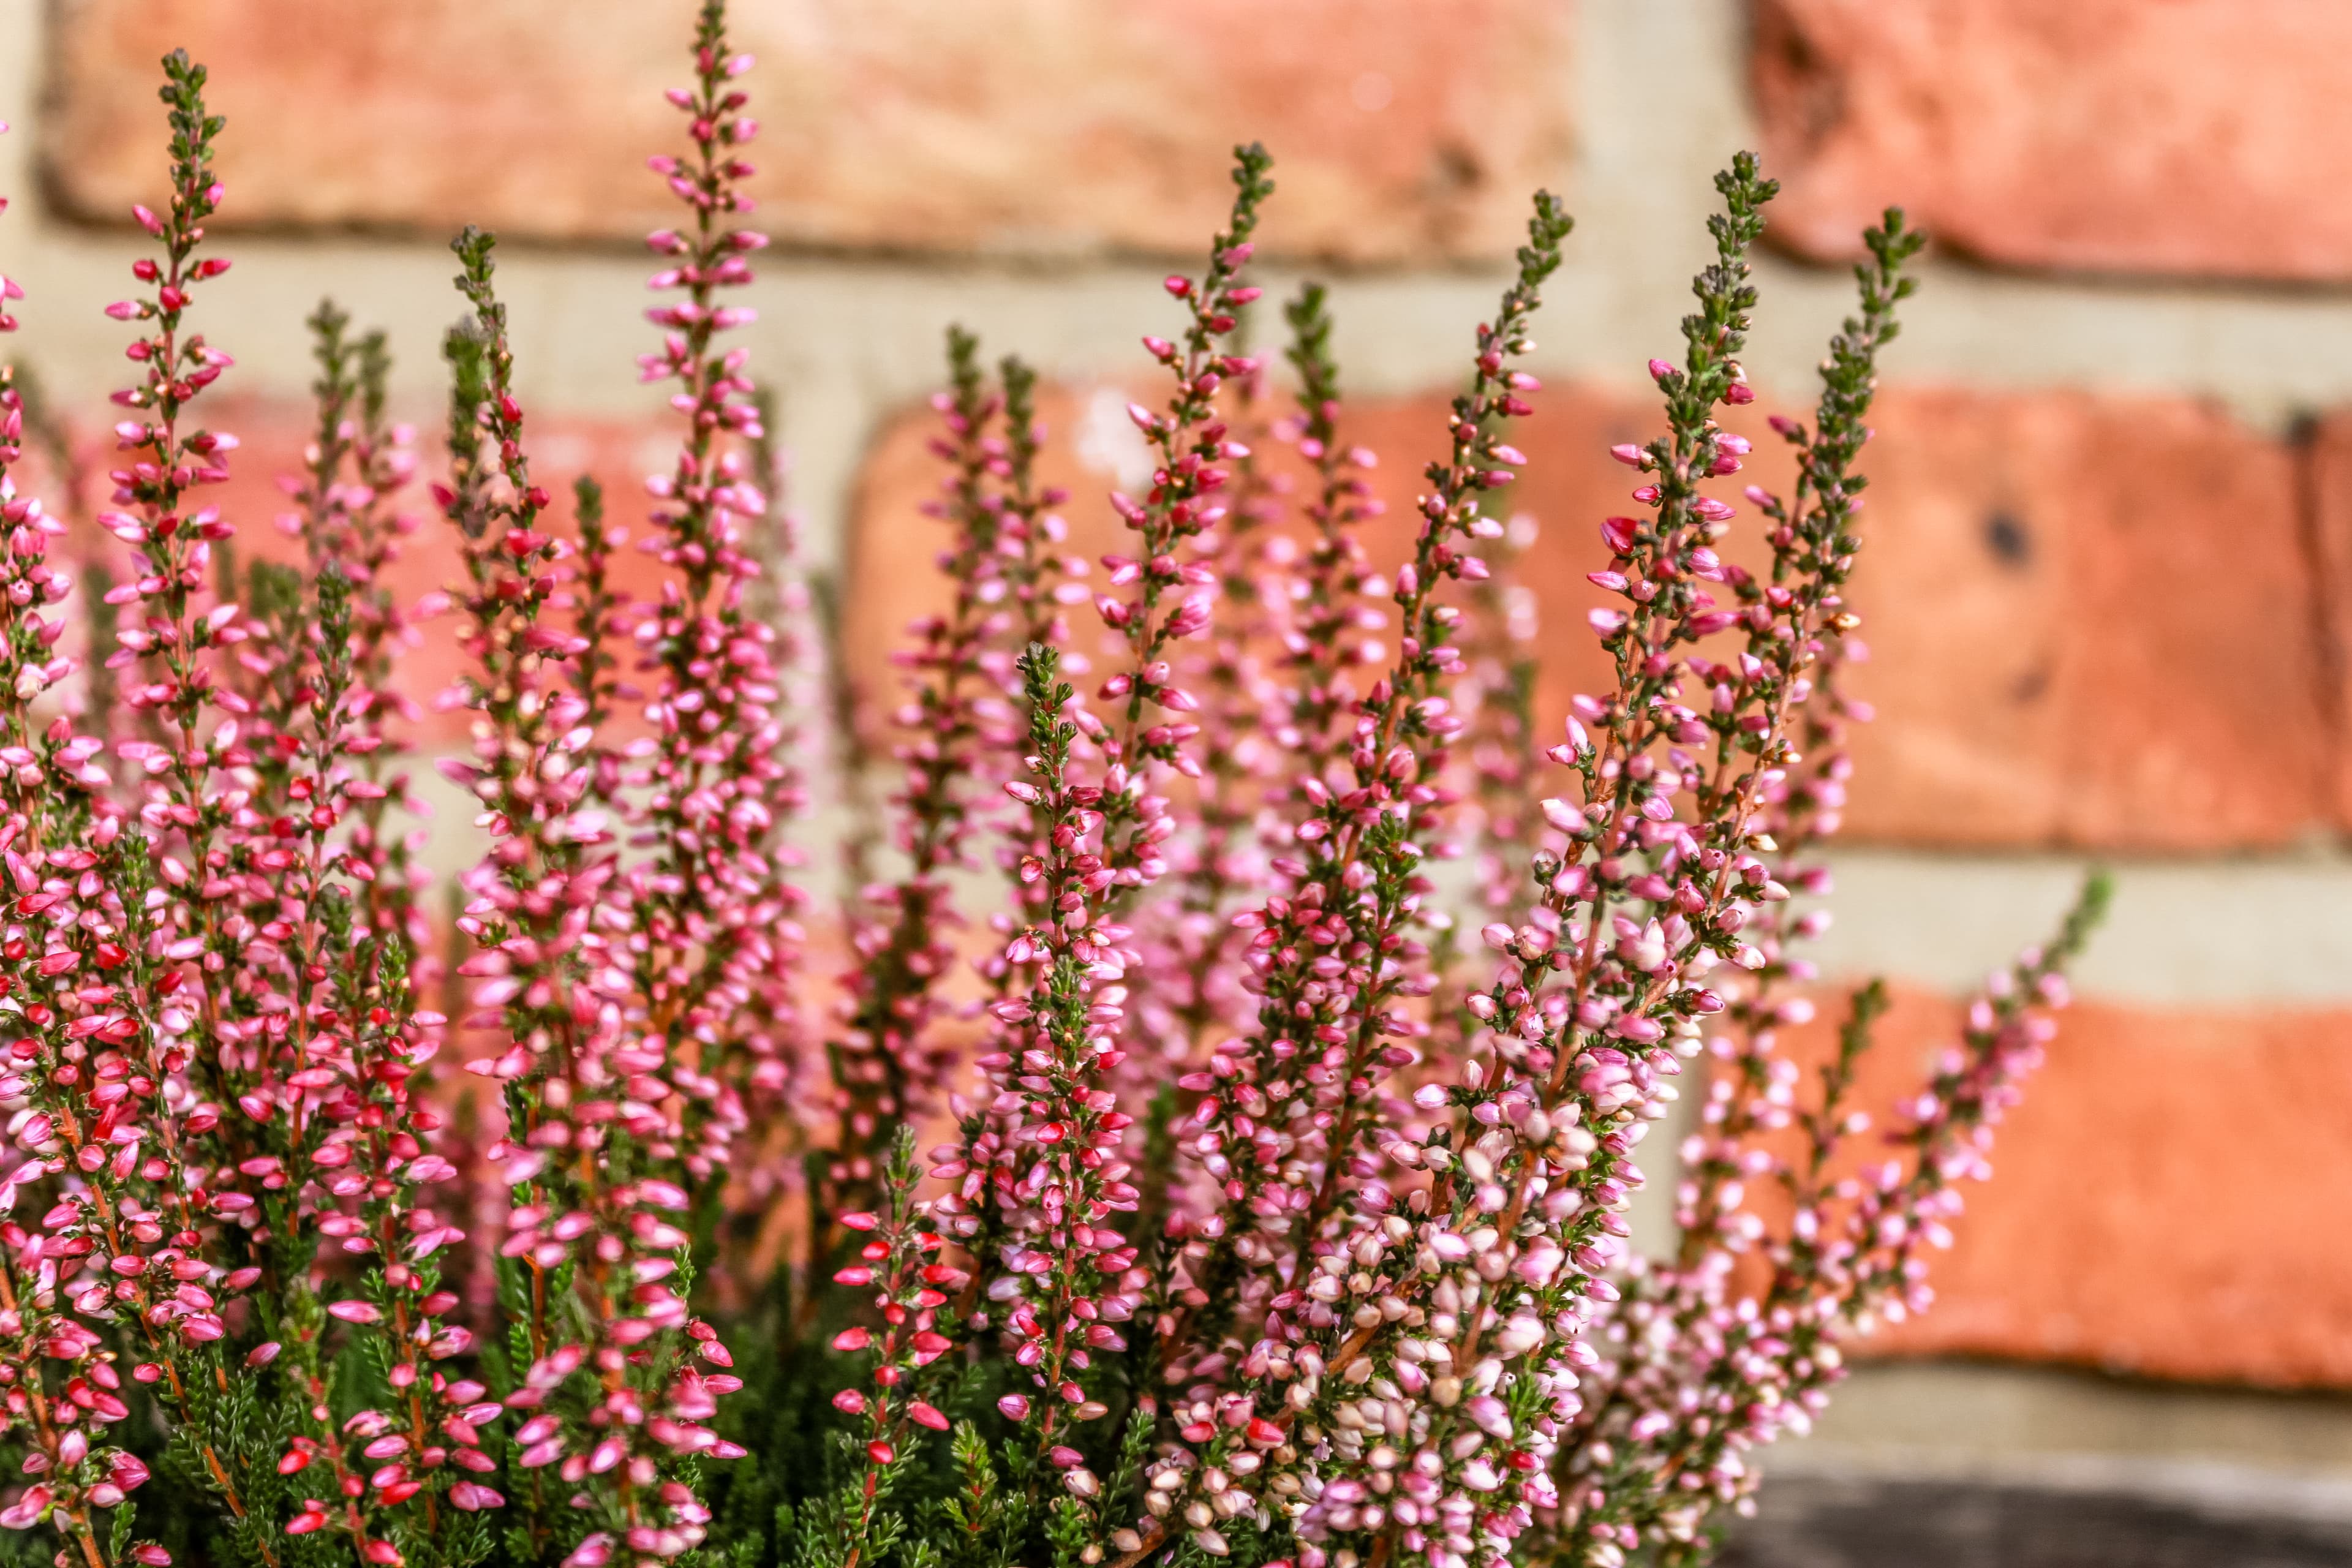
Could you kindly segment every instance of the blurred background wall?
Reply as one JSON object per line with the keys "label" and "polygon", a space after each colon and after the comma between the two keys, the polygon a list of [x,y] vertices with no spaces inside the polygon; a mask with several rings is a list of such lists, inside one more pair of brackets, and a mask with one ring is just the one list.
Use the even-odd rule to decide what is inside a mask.
{"label": "blurred background wall", "polygon": [[[1944,238],[1888,365],[1860,599],[1876,656],[1861,683],[1883,716],[1863,742],[1828,969],[1887,973],[1907,997],[1886,1051],[1915,1063],[1950,1022],[1940,1004],[2046,927],[2094,858],[2119,869],[2117,910],[2082,971],[2083,1002],[1975,1194],[1933,1318],[1885,1338],[1815,1440],[1771,1458],[1785,1468],[2153,1478],[2300,1495],[2352,1490],[2352,11],[2314,0],[738,0],[766,201],[754,363],[780,392],[808,563],[844,585],[854,668],[871,680],[933,549],[918,424],[950,320],[1041,365],[1082,515],[1128,460],[1121,390],[1149,371],[1135,340],[1174,322],[1159,278],[1194,259],[1223,209],[1229,144],[1262,138],[1279,160],[1264,244],[1271,295],[1315,275],[1333,283],[1345,385],[1400,488],[1428,452],[1534,185],[1559,189],[1580,222],[1538,329],[1547,388],[1518,504],[1543,525],[1522,569],[1541,613],[1549,713],[1589,665],[1582,577],[1626,480],[1601,448],[1651,430],[1644,359],[1674,354],[1718,165],[1749,146],[1782,181],[1750,370],[1768,404],[1794,406],[1846,304],[1854,234],[1892,199]],[[467,220],[497,229],[541,478],[590,467],[624,484],[663,409],[635,383],[631,355],[651,345],[637,236],[670,215],[644,155],[671,146],[688,0],[0,0],[1,266],[29,290],[14,349],[100,432],[122,336],[101,314],[142,247],[127,206],[162,189],[156,56],[181,44],[212,67],[228,199],[215,230],[237,268],[205,297],[204,330],[240,361],[213,418],[245,437],[236,499],[247,535],[268,535],[272,474],[299,450],[309,369],[300,319],[324,292],[393,335],[398,397],[429,427],[439,404],[437,336],[457,314],[446,237]]]}

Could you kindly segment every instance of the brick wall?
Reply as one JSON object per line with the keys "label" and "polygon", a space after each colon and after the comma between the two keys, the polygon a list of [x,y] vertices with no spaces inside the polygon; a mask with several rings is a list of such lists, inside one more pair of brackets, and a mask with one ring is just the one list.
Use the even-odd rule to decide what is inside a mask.
{"label": "brick wall", "polygon": [[[893,630],[923,605],[930,542],[918,407],[950,319],[1044,365],[1076,531],[1098,530],[1136,336],[1169,322],[1155,278],[1210,229],[1234,138],[1262,137],[1282,160],[1265,239],[1276,284],[1332,268],[1352,421],[1398,498],[1441,435],[1444,397],[1532,184],[1560,188],[1581,221],[1539,331],[1548,380],[1515,502],[1545,524],[1521,569],[1542,607],[1549,710],[1591,673],[1583,618],[1594,523],[1625,485],[1602,448],[1653,427],[1640,363],[1673,345],[1716,165],[1747,144],[1784,181],[1752,370],[1768,406],[1797,398],[1846,300],[1842,265],[1860,225],[1895,198],[1946,238],[1892,359],[1872,458],[1874,542],[1856,587],[1875,654],[1860,682],[1884,717],[1863,736],[1832,968],[1886,970],[1905,993],[1885,1056],[1906,1069],[1950,1026],[1944,997],[2042,927],[2085,858],[2116,862],[2123,897],[2052,1066],[2013,1125],[1941,1276],[1941,1310],[1885,1342],[1886,1354],[2078,1366],[2204,1385],[2352,1391],[2352,22],[2305,0],[738,0],[754,48],[769,225],[784,239],[756,291],[758,361],[780,380],[813,559],[845,576],[854,661],[877,681]],[[541,472],[593,468],[623,494],[650,404],[633,385],[642,268],[622,242],[664,215],[641,158],[669,129],[659,100],[686,0],[600,5],[593,27],[554,0],[0,0],[0,187],[19,199],[0,230],[0,266],[29,287],[22,348],[60,395],[94,407],[121,364],[101,306],[135,247],[121,215],[158,184],[153,57],[182,42],[214,68],[235,254],[207,329],[241,358],[231,426],[247,437],[233,500],[266,538],[270,472],[299,448],[303,312],[325,290],[394,334],[403,403],[432,417],[436,332],[457,311],[442,237],[464,220],[501,229],[525,394],[555,430]],[[2060,1407],[1954,1397],[1955,1441],[1995,1447]],[[2181,1449],[2268,1464],[2278,1455],[2221,1421],[2182,1424]]]}

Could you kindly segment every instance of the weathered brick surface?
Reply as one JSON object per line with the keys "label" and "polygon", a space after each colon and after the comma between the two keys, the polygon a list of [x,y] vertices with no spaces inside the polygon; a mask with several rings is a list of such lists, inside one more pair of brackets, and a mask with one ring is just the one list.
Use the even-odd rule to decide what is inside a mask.
{"label": "weathered brick surface", "polygon": [[[553,513],[564,531],[572,527],[571,483],[577,475],[591,474],[605,489],[608,519],[628,530],[632,543],[614,557],[614,578],[625,590],[652,592],[661,569],[633,545],[645,533],[643,475],[667,468],[676,437],[656,425],[551,419],[532,422],[526,437],[535,478],[559,494]],[[305,409],[290,403],[224,397],[199,405],[205,426],[238,437],[227,483],[208,489],[203,498],[237,528],[231,547],[242,563],[260,559],[301,564],[302,544],[279,521],[293,510],[279,478],[299,472],[311,430]],[[425,710],[409,736],[425,750],[438,752],[463,746],[470,715],[434,708],[434,699],[457,682],[468,663],[457,645],[463,616],[455,611],[423,622],[397,667],[402,689]],[[420,477],[403,493],[404,510],[418,520],[390,574],[390,585],[404,605],[414,605],[428,593],[461,586],[466,578],[455,531],[436,510],[422,480],[440,469],[440,445],[428,436],[421,447]],[[78,506],[69,501],[61,484],[44,473],[36,492],[62,515],[79,518],[72,546],[122,569],[129,553],[97,531],[90,515],[105,504],[104,473],[113,444],[102,432],[89,432],[78,442],[89,476]]]}
{"label": "weathered brick surface", "polygon": [[[2201,850],[2289,844],[2341,817],[2329,797],[2335,756],[2314,615],[2318,594],[2301,537],[2293,454],[2215,412],[2181,401],[1896,387],[1884,398],[1869,455],[1868,545],[1853,588],[1873,656],[1853,682],[1882,715],[1855,736],[1859,768],[1847,829],[1859,839],[1926,845]],[[1656,417],[1647,403],[1559,385],[1544,391],[1522,444],[1535,461],[1499,504],[1533,512],[1544,525],[1520,572],[1541,603],[1544,714],[1606,677],[1582,614],[1601,597],[1582,575],[1601,564],[1597,519],[1626,506],[1631,477],[1604,455],[1608,444],[1652,435]],[[871,456],[853,522],[850,662],[871,685],[906,618],[942,602],[931,574],[908,569],[934,553],[941,526],[914,511],[936,480],[919,414],[887,428]],[[1434,397],[1368,403],[1349,413],[1350,433],[1383,454],[1378,477],[1391,513],[1369,537],[1376,562],[1402,558],[1420,468],[1443,442],[1444,403]],[[1127,439],[1121,395],[1105,391],[1092,416],[1081,394],[1052,399],[1055,479],[1070,487],[1073,540],[1089,556],[1114,546],[1118,530],[1100,498],[1112,480],[1070,453]],[[1758,472],[1778,483],[1782,466],[1768,455]],[[1753,419],[1761,451],[1780,448]]]}
{"label": "weathered brick surface", "polygon": [[2316,588],[2313,623],[2319,648],[2321,700],[2330,752],[2330,780],[2337,822],[2352,828],[2352,416],[2338,414],[2315,423],[2305,446],[2306,543]]}
{"label": "weathered brick surface", "polygon": [[2305,0],[1754,0],[1751,78],[1769,171],[1785,182],[1772,216],[1779,242],[1819,258],[1847,256],[1886,204],[1900,203],[1951,247],[1997,263],[2034,268],[2299,279],[2352,278],[2352,205],[2316,198],[2352,179],[2352,100],[2344,93],[2342,61],[2352,42],[2352,12]]}
{"label": "weathered brick surface", "polygon": [[[1969,1185],[1953,1250],[1931,1258],[1935,1310],[1870,1342],[1875,1354],[1982,1354],[2084,1364],[2147,1376],[2296,1387],[2352,1385],[2352,1260],[2341,1240],[2352,1228],[2352,1012],[2162,1011],[2084,1003],[2066,1010],[2045,1064],[1997,1137],[1990,1183]],[[1940,998],[1899,994],[1861,1085],[1858,1103],[1877,1111],[1920,1080],[1935,1050],[1957,1037],[1958,1009]]]}
{"label": "weathered brick surface", "polygon": [[[844,628],[847,668],[863,693],[888,696],[898,689],[887,658],[909,619],[945,607],[949,594],[932,563],[946,537],[946,526],[917,510],[936,494],[943,466],[925,449],[937,416],[919,408],[895,418],[878,434],[863,470],[853,508]],[[1049,441],[1040,468],[1044,481],[1067,489],[1068,550],[1092,562],[1132,540],[1104,500],[1114,487],[1139,491],[1147,480],[1117,466],[1142,459],[1143,448],[1124,412],[1129,390],[1100,386],[1050,390],[1039,403]],[[1423,463],[1444,452],[1446,406],[1441,398],[1370,400],[1347,415],[1346,439],[1373,448],[1381,460],[1371,477],[1389,510],[1361,529],[1373,563],[1391,567],[1411,549],[1415,521],[1410,510]],[[1563,711],[1570,680],[1588,687],[1606,670],[1582,622],[1582,609],[1600,603],[1600,595],[1576,573],[1546,570],[1531,574],[1544,598],[1549,707]],[[1571,389],[1545,393],[1549,418],[1571,438],[1547,446],[1541,461],[1576,474],[1582,496],[1593,497],[1611,473],[1623,473],[1590,437],[1616,426],[1621,414],[1609,400]],[[1300,482],[1304,469],[1286,447],[1264,439],[1255,447],[1259,459],[1284,481]],[[1092,610],[1081,605],[1071,611],[1071,626],[1087,647],[1099,627]],[[1581,552],[1563,540],[1544,542],[1565,560]],[[1625,437],[1636,430],[1630,410],[1623,412]],[[1136,387],[1132,395],[1149,399],[1154,389]]]}
{"label": "weathered brick surface", "polygon": [[[1559,0],[1209,0],[1205,3],[1024,0],[977,5],[930,0],[751,0],[734,8],[738,39],[761,60],[750,87],[765,130],[756,153],[764,225],[809,244],[930,251],[1196,250],[1227,205],[1229,150],[1237,140],[1261,139],[1278,154],[1280,193],[1264,237],[1276,248],[1361,259],[1502,255],[1516,236],[1529,189],[1558,178],[1569,143],[1566,12]],[[160,188],[161,120],[152,111],[156,58],[181,44],[213,68],[213,101],[230,120],[219,163],[231,194],[222,222],[453,227],[467,221],[534,236],[633,237],[675,216],[643,158],[678,140],[677,116],[659,97],[683,73],[684,0],[596,6],[593,24],[562,0],[68,0],[56,10],[53,107],[44,129],[58,189],[75,210],[113,220]]]}
{"label": "weathered brick surface", "polygon": [[1870,542],[1853,588],[1875,657],[1856,680],[1882,716],[1858,734],[1853,830],[1865,837],[1934,844],[2018,844],[2190,850],[2290,844],[2328,821],[2329,739],[2311,618],[2315,590],[2300,538],[2293,454],[2217,411],[2184,401],[2064,393],[1991,394],[1948,388],[1897,390],[1882,405],[1868,455]]}

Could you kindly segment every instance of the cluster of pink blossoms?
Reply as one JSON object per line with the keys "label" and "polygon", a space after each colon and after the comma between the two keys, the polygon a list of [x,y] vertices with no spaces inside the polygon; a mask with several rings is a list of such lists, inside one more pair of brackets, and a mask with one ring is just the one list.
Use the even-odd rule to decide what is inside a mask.
{"label": "cluster of pink blossoms", "polygon": [[[1577,697],[1556,745],[1534,738],[1529,595],[1509,577],[1533,521],[1503,512],[1540,385],[1521,365],[1570,222],[1542,195],[1494,318],[1480,325],[1402,558],[1375,559],[1375,455],[1351,440],[1320,287],[1287,308],[1295,410],[1244,337],[1270,157],[1240,148],[1231,216],[1199,275],[1168,279],[1181,330],[1143,341],[1166,395],[1129,411],[1152,458],[1149,487],[1106,500],[1130,539],[1097,566],[1068,554],[1032,371],[952,331],[939,453],[945,595],[898,655],[898,787],[849,837],[839,960],[813,978],[795,869],[810,600],[785,566],[765,399],[733,334],[752,322],[747,101],[720,0],[705,0],[692,42],[685,155],[652,161],[686,216],[655,236],[657,347],[639,360],[684,431],[646,507],[640,574],[593,481],[562,502],[538,478],[487,234],[462,235],[446,449],[430,487],[464,576],[415,605],[392,592],[420,455],[386,411],[384,341],[319,309],[317,421],[281,521],[303,563],[239,563],[215,494],[237,443],[198,417],[231,359],[195,331],[218,184],[201,67],[167,59],[173,193],[116,318],[133,330],[104,508],[20,489],[27,452],[71,446],[0,370],[0,1437],[17,1467],[0,1527],[56,1531],[59,1563],[234,1562],[272,1568],[706,1563],[1108,1564],[1235,1558],[1263,1568],[1700,1563],[1717,1510],[1751,1504],[1755,1450],[1820,1412],[1854,1332],[1928,1307],[1927,1265],[2042,1047],[2101,892],[1992,986],[1873,1153],[1853,1088],[1884,994],[1864,990],[1811,1082],[1797,1043],[1851,761],[1853,566],[1870,401],[1917,237],[1889,213],[1808,424],[1776,418],[1795,480],[1740,492],[1760,538],[1744,563],[1726,485],[1757,457],[1720,416],[1754,398],[1740,365],[1769,181],[1735,161],[1679,363],[1654,360],[1664,433],[1614,451],[1633,477],[1628,510],[1600,524],[1608,690]],[[437,916],[406,767],[426,700],[467,717],[470,749],[437,765],[478,801],[484,848]],[[1645,1145],[1675,1164],[1675,1248],[1643,1257],[1628,1222]],[[398,660],[440,617],[467,658],[452,691],[406,690]]]}
{"label": "cluster of pink blossoms", "polygon": [[[1430,466],[1412,556],[1382,572],[1361,548],[1371,455],[1345,446],[1319,289],[1292,310],[1301,409],[1277,423],[1257,415],[1258,363],[1206,357],[1235,289],[1233,235],[1218,237],[1207,287],[1170,280],[1195,311],[1191,342],[1145,342],[1179,377],[1169,412],[1132,411],[1160,460],[1149,500],[1111,500],[1145,550],[1103,560],[1118,595],[1097,595],[1115,671],[1087,703],[1056,678],[1056,649],[1030,647],[1018,755],[987,725],[960,731],[957,774],[1008,763],[1018,918],[979,967],[990,988],[982,1094],[957,1100],[961,1134],[929,1173],[950,1190],[925,1206],[910,1173],[890,1199],[964,1255],[923,1298],[932,1337],[844,1408],[940,1414],[952,1373],[996,1364],[1002,1460],[957,1452],[974,1499],[1000,1468],[1028,1490],[1037,1538],[1087,1563],[1183,1552],[1289,1564],[1696,1562],[1712,1510],[1752,1498],[1751,1449],[1808,1422],[1840,1373],[1844,1333],[1926,1306],[1925,1263],[2042,1042],[2099,896],[1986,994],[1930,1089],[1898,1113],[1895,1158],[1857,1173],[1836,1156],[1868,1120],[1845,1104],[1880,994],[1867,991],[1814,1091],[1781,1034],[1812,1016],[1798,943],[1828,923],[1790,899],[1829,890],[1812,853],[1836,826],[1849,769],[1842,731],[1866,712],[1837,689],[1860,619],[1846,604],[1874,370],[1917,238],[1894,216],[1871,236],[1860,311],[1832,346],[1816,426],[1774,420],[1797,458],[1790,497],[1748,486],[1769,561],[1751,570],[1721,552],[1739,509],[1712,490],[1752,458],[1717,410],[1753,401],[1738,360],[1754,297],[1745,260],[1773,189],[1744,157],[1729,171],[1682,364],[1654,360],[1668,434],[1614,454],[1641,476],[1592,581],[1623,604],[1591,617],[1618,679],[1611,693],[1577,698],[1562,741],[1537,758],[1527,716],[1526,598],[1495,578],[1528,525],[1489,510],[1528,457],[1504,438],[1538,386],[1513,363],[1569,224],[1540,198],[1516,282],[1477,340],[1447,459]],[[1646,1260],[1629,1245],[1636,1146],[1671,1115],[1686,1062],[1719,1062],[1684,1162],[1679,1256]],[[949,562],[993,553],[988,466],[959,464]],[[1234,429],[1292,442],[1307,467],[1296,531],[1285,513],[1298,479],[1256,462]],[[861,1497],[908,1484],[903,1442],[868,1451]],[[1449,905],[1431,865],[1475,852],[1477,899]],[[981,401],[966,354],[950,429],[968,444]],[[1234,230],[1255,226],[1265,169],[1248,151]],[[1199,591],[1147,641],[1153,584]],[[1560,797],[1528,799],[1541,761],[1567,771]],[[1154,800],[1145,758],[1196,784]],[[1188,663],[1153,657],[1202,632],[1214,650]],[[919,664],[910,717],[939,705]],[[869,1549],[866,1521],[837,1537],[853,1555]],[[1180,892],[1138,903],[1172,866]]]}

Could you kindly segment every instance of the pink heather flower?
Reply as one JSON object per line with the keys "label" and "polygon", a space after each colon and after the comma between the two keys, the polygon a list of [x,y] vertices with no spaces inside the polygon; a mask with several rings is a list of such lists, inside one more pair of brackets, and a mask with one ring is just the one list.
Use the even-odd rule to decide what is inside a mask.
{"label": "pink heather flower", "polygon": [[[719,0],[699,13],[690,82],[669,91],[687,144],[649,164],[682,213],[647,238],[658,264],[641,374],[682,417],[641,526],[588,481],[562,500],[534,466],[489,240],[470,229],[455,245],[471,318],[451,339],[449,469],[430,483],[464,580],[405,604],[414,433],[387,420],[383,340],[313,316],[319,413],[299,469],[281,478],[302,568],[231,567],[233,436],[205,427],[209,389],[235,362],[198,330],[226,268],[202,241],[222,194],[201,74],[167,60],[172,197],[136,210],[156,248],[108,311],[131,335],[132,384],[86,444],[108,484],[96,531],[75,530],[19,478],[29,437],[71,490],[81,448],[0,372],[0,1414],[20,1488],[0,1527],[50,1526],[95,1568],[149,1467],[114,1440],[133,1415],[123,1370],[204,1472],[216,1505],[271,1564],[298,1539],[391,1568],[489,1528],[572,1568],[657,1568],[710,1545],[707,1466],[750,1458],[731,1394],[785,1366],[825,1391],[850,1472],[800,1516],[850,1568],[927,1527],[901,1485],[951,1462],[961,1530],[1132,1568],[1178,1547],[1223,1557],[1256,1542],[1293,1567],[1559,1561],[1598,1565],[1661,1553],[1756,1485],[1752,1448],[1806,1428],[1843,1373],[1845,1340],[1932,1305],[1931,1259],[2043,1053],[2101,893],[1998,977],[1907,1095],[1865,1110],[1853,1089],[1884,993],[1858,993],[1812,1079],[1788,1039],[1812,1023],[1822,857],[1842,823],[1860,623],[1847,574],[1864,543],[1855,468],[1913,236],[1896,221],[1868,235],[1861,305],[1826,360],[1810,425],[1775,416],[1797,478],[1722,494],[1752,454],[1717,417],[1751,398],[1747,258],[1771,189],[1743,155],[1683,363],[1649,367],[1667,400],[1663,429],[1610,450],[1640,476],[1632,514],[1601,521],[1590,625],[1611,668],[1555,741],[1533,710],[1528,661],[1540,645],[1518,561],[1535,521],[1495,505],[1530,458],[1524,358],[1569,220],[1538,196],[1517,275],[1475,337],[1407,552],[1375,560],[1361,525],[1377,516],[1375,454],[1350,443],[1325,294],[1310,286],[1286,310],[1296,405],[1270,358],[1240,352],[1268,159],[1238,152],[1235,200],[1202,265],[1167,279],[1171,334],[1143,338],[1160,391],[1129,406],[1150,478],[1103,502],[1127,541],[1097,563],[1065,554],[1033,373],[950,334],[950,388],[935,399],[943,605],[910,626],[879,733],[895,777],[830,917],[842,956],[824,986],[803,962],[809,595],[793,575],[741,292],[766,237],[746,228],[751,114]],[[430,615],[455,621],[465,668],[445,706],[466,710],[468,753],[436,765],[472,795],[487,847],[462,878],[454,937],[431,914],[425,839],[401,818],[420,710],[404,658]],[[1671,1257],[1634,1248],[1628,1215],[1662,1177],[1655,1130],[1678,1099],[1696,1101],[1670,1193],[1680,1245]],[[234,1401],[274,1411],[264,1452]],[[956,1124],[921,1165],[916,1126]],[[614,552],[635,541],[650,564],[629,578]]]}

